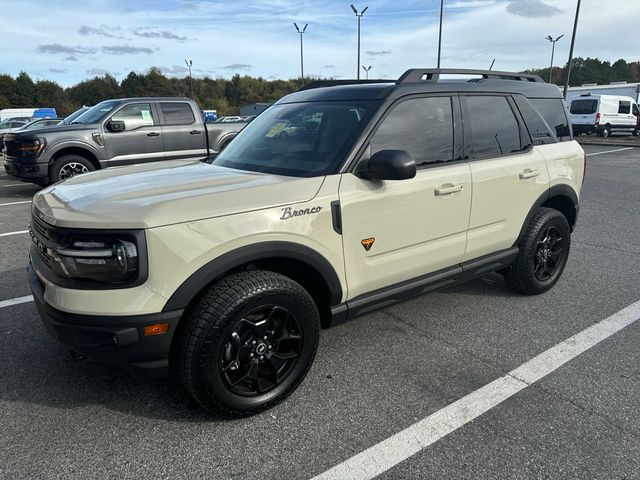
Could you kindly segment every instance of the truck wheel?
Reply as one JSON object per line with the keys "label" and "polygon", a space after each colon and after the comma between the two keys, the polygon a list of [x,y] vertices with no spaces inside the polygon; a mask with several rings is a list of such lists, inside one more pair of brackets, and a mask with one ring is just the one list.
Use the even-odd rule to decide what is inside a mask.
{"label": "truck wheel", "polygon": [[639,136],[640,134],[640,129],[637,129],[633,131],[633,136]]}
{"label": "truck wheel", "polygon": [[602,131],[601,135],[606,138],[610,136],[611,134],[611,128],[607,126]]}
{"label": "truck wheel", "polygon": [[68,178],[95,170],[95,167],[92,162],[85,158],[77,155],[65,155],[57,159],[56,159],[50,168],[50,174],[51,184]]}
{"label": "truck wheel", "polygon": [[188,391],[206,410],[213,411],[221,409],[240,415],[252,414],[277,404],[293,392],[305,377],[315,357],[319,339],[320,320],[316,305],[308,293],[297,283],[285,276],[266,270],[234,273],[214,284],[186,314],[178,361],[182,381]]}
{"label": "truck wheel", "polygon": [[539,208],[531,221],[519,246],[519,253],[514,264],[505,276],[508,284],[519,292],[530,295],[540,294],[552,288],[561,276],[567,262],[570,246],[570,228],[564,215],[555,209],[547,208]]}

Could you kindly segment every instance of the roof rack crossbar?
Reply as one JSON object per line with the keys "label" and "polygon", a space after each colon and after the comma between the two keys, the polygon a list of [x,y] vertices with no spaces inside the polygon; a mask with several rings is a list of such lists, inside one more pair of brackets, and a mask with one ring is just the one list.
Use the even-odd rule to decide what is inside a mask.
{"label": "roof rack crossbar", "polygon": [[318,88],[335,86],[346,85],[364,84],[383,83],[396,83],[396,80],[380,79],[351,80],[345,79],[340,80],[315,80],[308,83],[304,85],[296,91],[301,91],[313,89]]}
{"label": "roof rack crossbar", "polygon": [[540,76],[536,75],[519,73],[488,70],[460,69],[451,69],[443,68],[439,69],[429,68],[408,69],[396,82],[398,84],[412,83],[424,81],[437,81],[441,74],[478,75],[485,79],[503,79],[520,81],[541,82],[545,82]]}

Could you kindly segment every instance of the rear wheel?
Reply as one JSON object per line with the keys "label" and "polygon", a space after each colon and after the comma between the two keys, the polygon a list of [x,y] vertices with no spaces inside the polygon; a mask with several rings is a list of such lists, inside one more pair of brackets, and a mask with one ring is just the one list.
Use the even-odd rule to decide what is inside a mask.
{"label": "rear wheel", "polygon": [[640,129],[636,129],[635,131],[634,129],[633,136],[639,136],[640,134]]}
{"label": "rear wheel", "polygon": [[560,277],[567,262],[570,246],[570,227],[564,215],[555,209],[547,208],[539,208],[531,221],[519,246],[519,253],[515,263],[505,275],[508,284],[518,291],[530,295],[543,293],[553,287]]}
{"label": "rear wheel", "polygon": [[611,128],[608,126],[607,126],[602,130],[601,135],[601,136],[606,138],[610,136],[611,134]]}
{"label": "rear wheel", "polygon": [[314,359],[318,344],[320,323],[316,306],[309,294],[297,283],[280,274],[265,271],[238,272],[219,281],[204,294],[185,319],[180,358],[180,374],[184,385],[194,398],[206,409],[212,411],[221,409],[240,415],[251,414],[275,405],[292,393],[305,377]]}
{"label": "rear wheel", "polygon": [[77,175],[90,172],[95,170],[95,167],[91,161],[84,157],[76,155],[65,155],[57,159],[56,159],[50,168],[49,177],[50,175],[51,184]]}

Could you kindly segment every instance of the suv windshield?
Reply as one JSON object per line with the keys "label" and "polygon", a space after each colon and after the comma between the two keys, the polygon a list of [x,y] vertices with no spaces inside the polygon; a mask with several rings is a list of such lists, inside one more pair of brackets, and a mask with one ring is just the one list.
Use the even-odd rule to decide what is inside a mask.
{"label": "suv windshield", "polygon": [[74,121],[80,116],[84,113],[89,110],[90,107],[82,107],[81,109],[77,110],[66,117],[64,119],[61,123],[66,125],[70,124]]}
{"label": "suv windshield", "polygon": [[82,114],[76,118],[73,122],[74,123],[91,124],[100,122],[103,118],[109,114],[116,106],[120,104],[120,100],[107,100],[109,101],[104,101],[92,107]]}
{"label": "suv windshield", "polygon": [[309,177],[333,173],[342,162],[350,147],[368,122],[379,102],[351,101],[280,104],[270,107],[244,128],[225,150],[213,160],[213,164],[230,168],[290,176]]}

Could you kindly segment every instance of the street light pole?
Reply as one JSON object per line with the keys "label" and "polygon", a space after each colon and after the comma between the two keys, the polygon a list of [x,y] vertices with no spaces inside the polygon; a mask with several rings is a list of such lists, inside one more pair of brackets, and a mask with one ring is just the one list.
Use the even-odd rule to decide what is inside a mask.
{"label": "street light pole", "polygon": [[440,5],[439,29],[438,49],[437,62],[437,68],[439,69],[441,65],[441,54],[442,34],[443,16],[444,4],[444,0],[441,0]]}
{"label": "street light pole", "polygon": [[579,14],[581,0],[577,0],[577,5],[572,37],[569,56],[567,71],[564,88],[563,95],[566,100],[567,91],[569,84],[571,71],[574,48]]}
{"label": "street light pole", "polygon": [[369,71],[370,71],[372,67],[371,65],[367,67],[366,68],[363,64],[362,68],[366,73],[366,78],[368,81],[369,75]]}
{"label": "street light pole", "polygon": [[357,79],[360,80],[360,41],[361,33],[360,35],[361,18],[364,14],[368,8],[368,6],[366,7],[359,13],[355,6],[351,3],[351,8],[355,14],[357,18]]}
{"label": "street light pole", "polygon": [[549,83],[552,83],[553,67],[555,45],[555,43],[563,37],[565,35],[560,35],[560,36],[554,39],[553,38],[553,37],[549,35],[545,38],[552,43],[552,48],[551,59],[550,68],[549,79]]}
{"label": "street light pole", "polygon": [[193,89],[192,74],[192,70],[191,72],[192,66],[192,60],[186,60],[185,58],[185,62],[189,70],[189,80],[190,86],[191,98],[194,99]]}
{"label": "street light pole", "polygon": [[298,26],[294,21],[294,25],[296,29],[296,30],[300,36],[300,54],[301,76],[301,85],[305,84],[304,83],[304,75],[303,54],[303,35],[305,32],[308,25],[309,24],[305,24],[305,25],[301,30]]}

